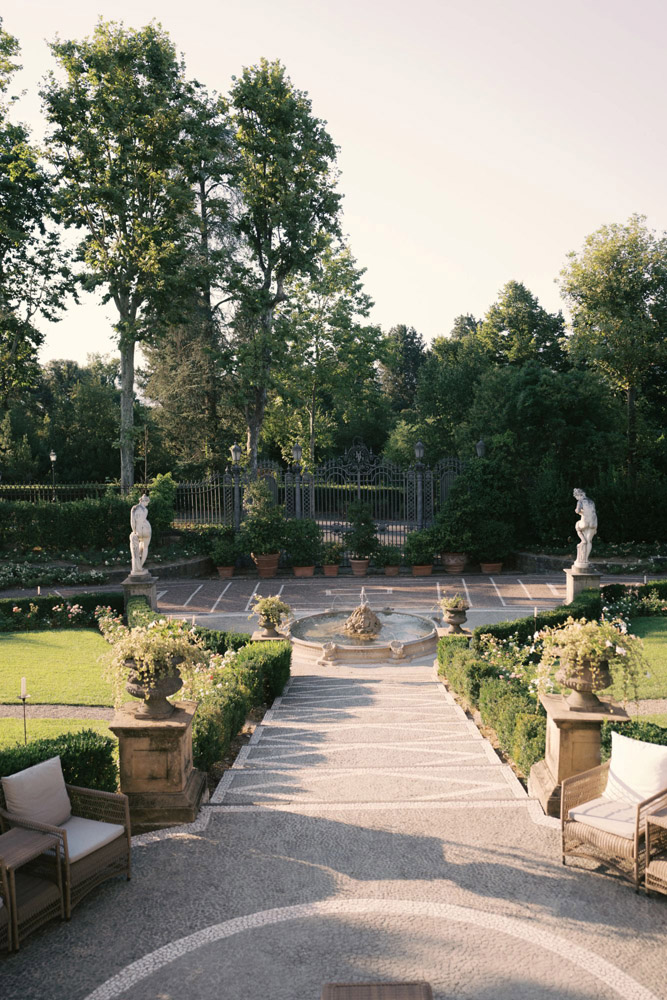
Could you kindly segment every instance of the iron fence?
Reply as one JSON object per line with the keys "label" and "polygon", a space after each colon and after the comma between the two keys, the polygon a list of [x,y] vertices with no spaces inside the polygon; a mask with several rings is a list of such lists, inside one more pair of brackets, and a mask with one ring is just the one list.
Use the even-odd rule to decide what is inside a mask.
{"label": "iron fence", "polygon": [[11,500],[17,500],[33,502],[68,501],[92,498],[100,498],[111,492],[120,496],[121,489],[119,484],[99,483],[83,483],[61,484],[44,483],[40,484],[0,484],[0,499]]}

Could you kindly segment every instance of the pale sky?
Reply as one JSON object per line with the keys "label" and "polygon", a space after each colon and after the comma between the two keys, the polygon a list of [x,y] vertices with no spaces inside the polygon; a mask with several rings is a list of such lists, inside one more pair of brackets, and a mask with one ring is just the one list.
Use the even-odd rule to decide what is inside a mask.
{"label": "pale sky", "polygon": [[[90,35],[99,15],[138,28],[157,18],[185,56],[189,75],[225,94],[234,74],[263,57],[282,60],[295,86],[310,93],[314,113],[325,121],[339,148],[345,231],[358,264],[366,268],[366,289],[376,302],[372,318],[386,330],[399,322],[414,326],[427,340],[449,331],[456,315],[469,312],[481,318],[508,279],[522,281],[552,312],[562,305],[555,281],[569,251],[579,249],[586,235],[605,223],[624,222],[634,211],[647,215],[650,227],[667,231],[664,119],[665,111],[664,41],[667,23],[665,0],[413,0],[201,0],[193,5],[174,0],[73,0],[61,6],[50,0],[10,0],[3,5],[4,29],[20,38],[24,68],[15,85],[28,90],[19,114],[42,136],[38,82],[53,63],[45,41]],[[41,357],[85,360],[88,351],[111,351],[113,311],[87,296],[56,325],[43,325],[47,338]]]}

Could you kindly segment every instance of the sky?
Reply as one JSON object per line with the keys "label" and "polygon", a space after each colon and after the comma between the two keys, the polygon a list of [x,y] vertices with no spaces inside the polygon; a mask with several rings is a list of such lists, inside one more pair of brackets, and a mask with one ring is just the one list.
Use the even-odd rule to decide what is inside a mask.
{"label": "sky", "polygon": [[[509,279],[523,282],[550,312],[563,307],[556,280],[569,252],[580,249],[586,236],[605,224],[625,221],[633,213],[645,214],[650,228],[667,231],[664,50],[667,10],[663,0],[432,0],[205,0],[191,6],[175,0],[71,0],[64,6],[48,0],[4,0],[3,28],[20,39],[23,67],[14,87],[27,90],[18,111],[39,141],[45,132],[38,95],[39,81],[54,64],[47,41],[90,36],[99,17],[139,28],[156,18],[185,57],[188,74],[219,93],[227,93],[233,75],[263,58],[282,60],[295,86],[309,93],[315,115],[325,120],[338,147],[344,230],[359,265],[366,268],[365,287],[376,303],[370,318],[386,330],[401,322],[415,327],[427,341],[450,331],[455,316],[466,312],[481,318]],[[112,352],[114,309],[85,294],[79,306],[70,305],[60,324],[41,324],[47,338],[40,359],[71,358],[84,363],[88,352]]]}

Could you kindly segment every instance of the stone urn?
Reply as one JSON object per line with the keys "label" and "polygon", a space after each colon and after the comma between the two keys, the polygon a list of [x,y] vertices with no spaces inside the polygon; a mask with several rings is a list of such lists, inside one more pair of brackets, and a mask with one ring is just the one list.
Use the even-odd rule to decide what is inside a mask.
{"label": "stone urn", "polygon": [[602,660],[593,666],[589,659],[583,659],[574,664],[562,665],[556,674],[555,680],[562,686],[570,688],[572,692],[565,700],[571,710],[585,711],[599,711],[603,706],[595,692],[603,690],[612,683],[612,677],[607,660]]}
{"label": "stone urn", "polygon": [[451,634],[463,634],[463,630],[461,626],[466,622],[467,618],[466,610],[460,609],[454,610],[445,610],[443,613],[445,619],[449,626],[448,633]]}
{"label": "stone urn", "polygon": [[174,711],[174,705],[167,700],[168,696],[176,694],[182,686],[182,681],[178,667],[180,660],[174,663],[171,671],[163,676],[158,678],[151,684],[147,684],[143,675],[136,668],[135,660],[129,660],[125,662],[129,671],[126,689],[134,698],[143,699],[136,712],[137,717],[156,720],[167,719]]}
{"label": "stone urn", "polygon": [[442,562],[446,572],[451,575],[459,575],[463,572],[467,559],[467,554],[459,552],[443,552],[441,555]]}
{"label": "stone urn", "polygon": [[276,630],[276,624],[269,618],[259,614],[258,621],[259,626],[262,631],[262,636],[265,638],[280,638],[280,637]]}

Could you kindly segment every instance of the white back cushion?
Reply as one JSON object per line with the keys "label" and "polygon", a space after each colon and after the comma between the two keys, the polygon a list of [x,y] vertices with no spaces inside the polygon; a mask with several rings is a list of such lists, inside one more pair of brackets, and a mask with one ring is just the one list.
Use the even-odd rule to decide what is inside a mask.
{"label": "white back cushion", "polygon": [[604,797],[631,802],[639,802],[667,789],[667,746],[661,746],[626,737],[612,730],[612,745],[609,774]]}
{"label": "white back cushion", "polygon": [[56,756],[36,765],[1,779],[8,812],[16,814],[29,821],[56,826],[61,826],[71,815],[71,805],[63,777],[60,757]]}

